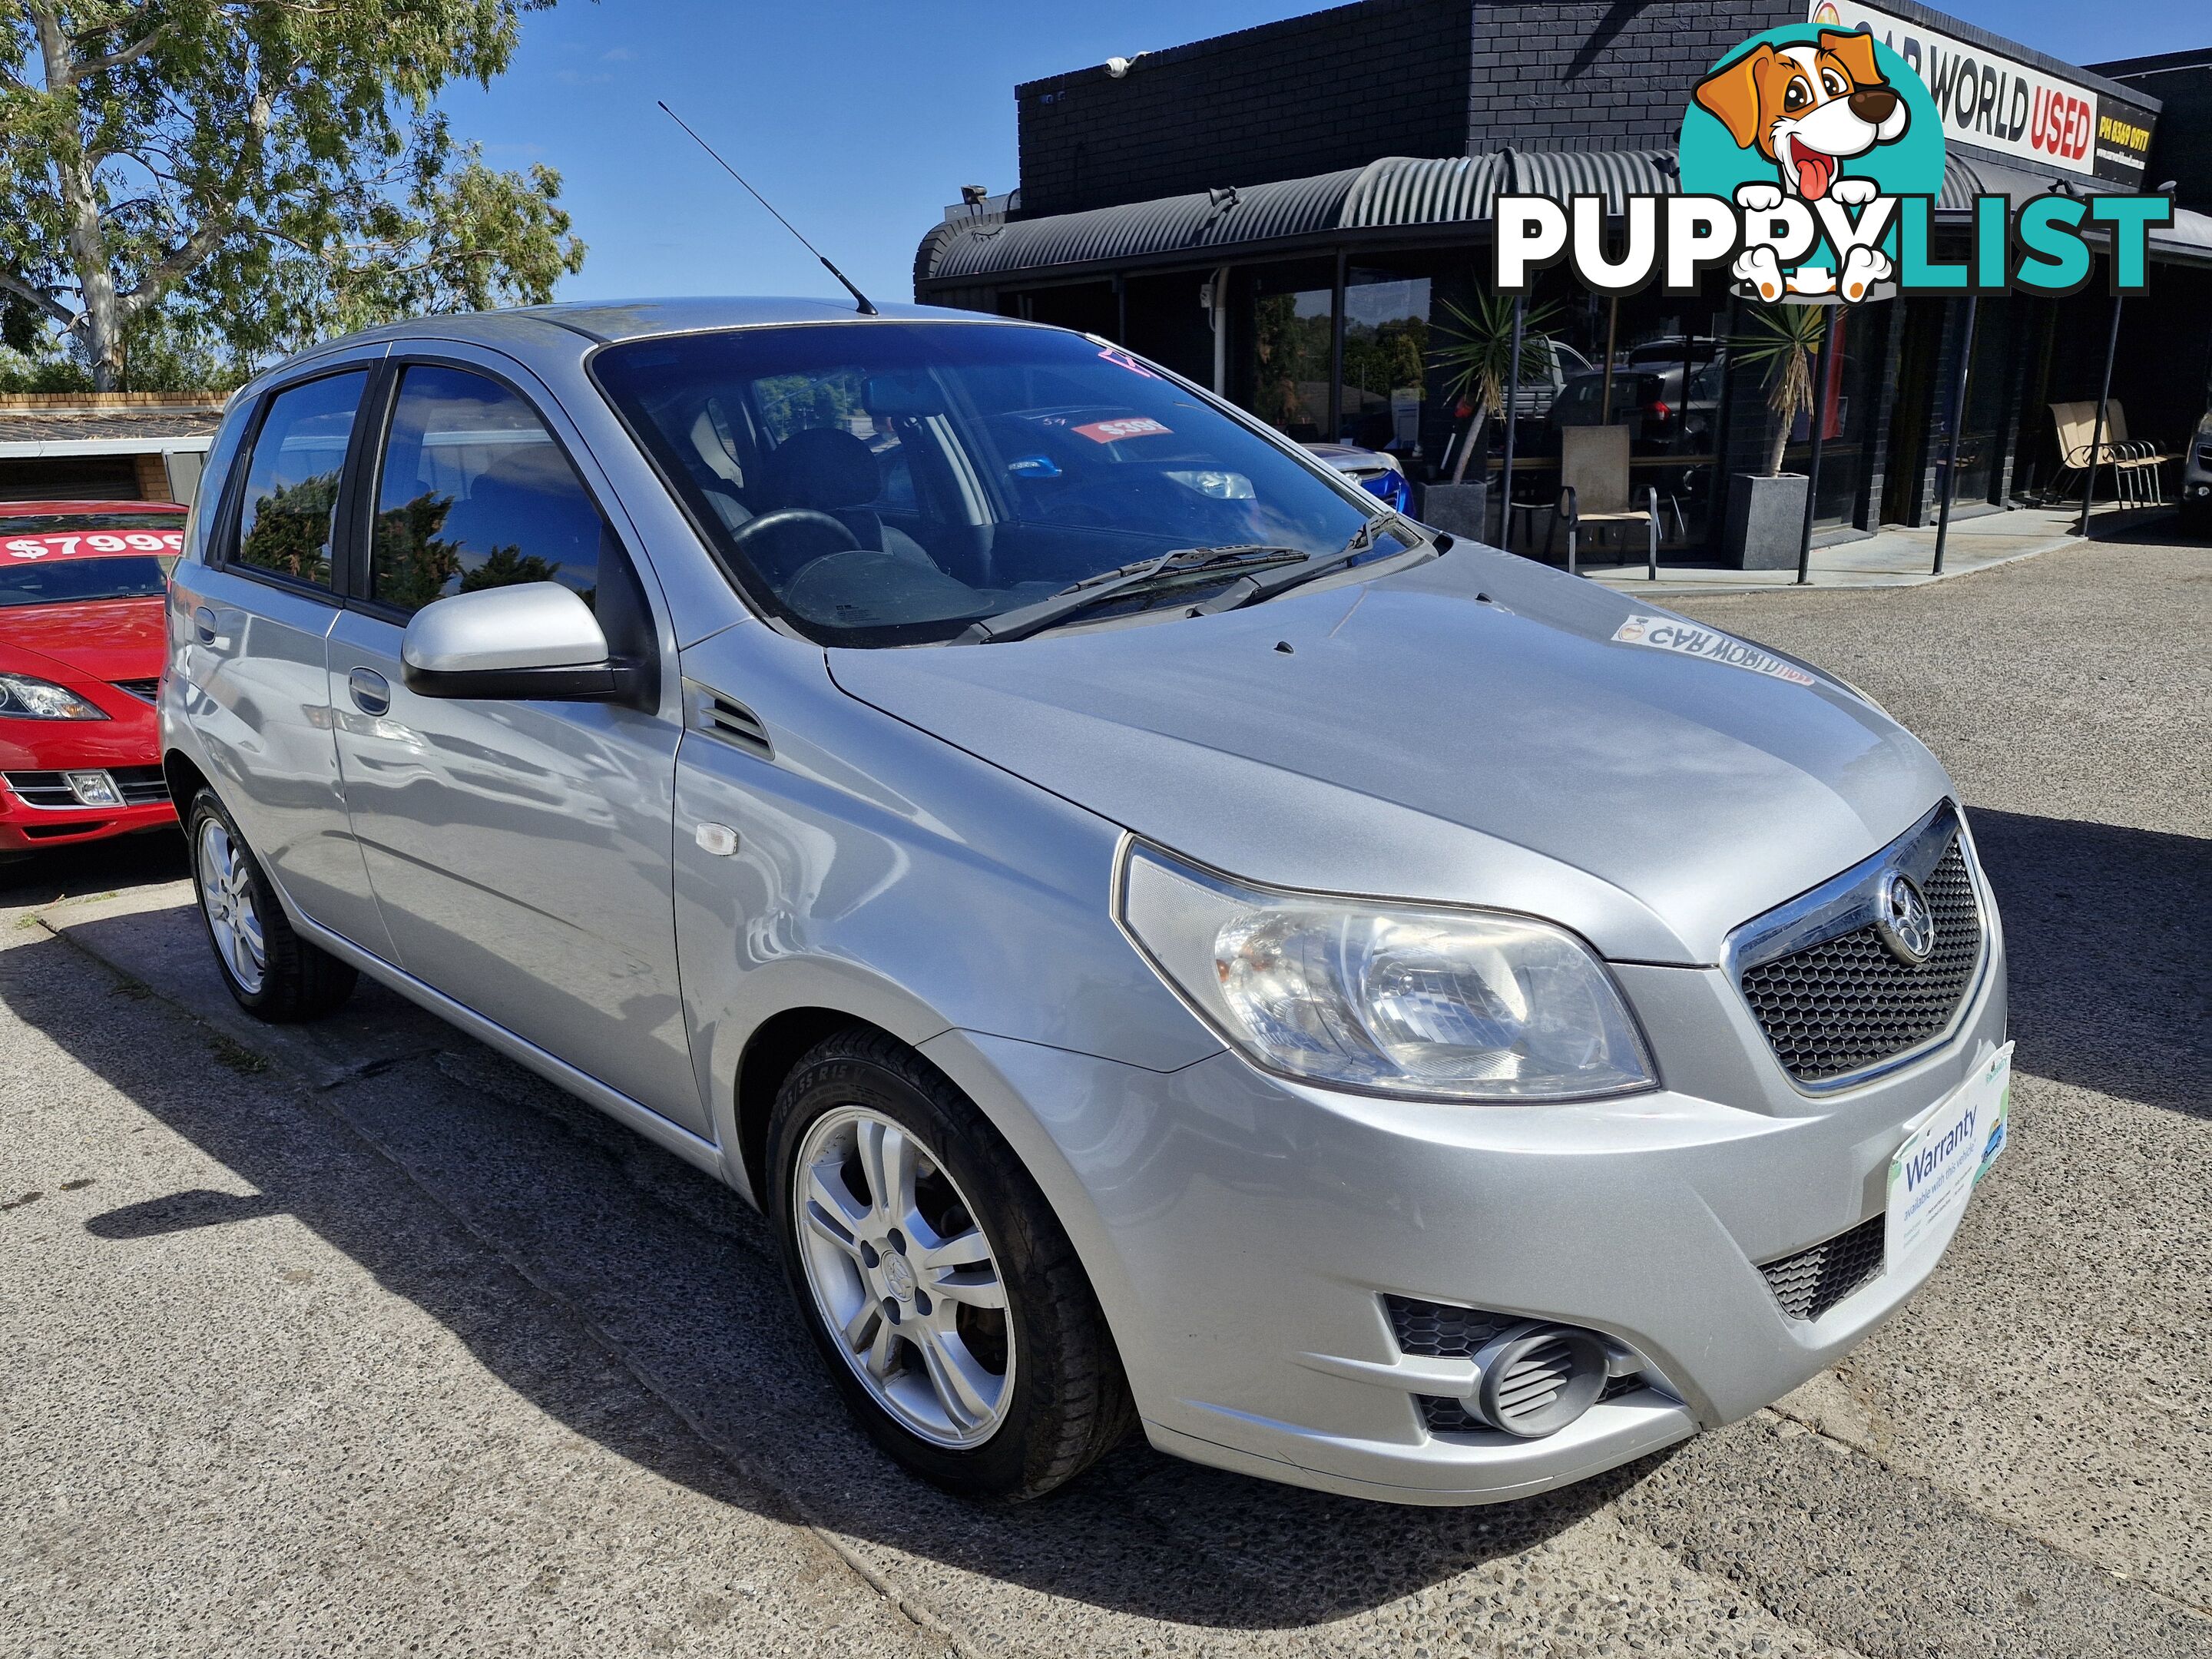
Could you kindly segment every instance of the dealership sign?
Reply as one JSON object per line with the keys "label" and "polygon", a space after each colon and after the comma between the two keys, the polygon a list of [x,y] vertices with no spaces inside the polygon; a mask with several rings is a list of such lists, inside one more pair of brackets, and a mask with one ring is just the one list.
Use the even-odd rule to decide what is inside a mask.
{"label": "dealership sign", "polygon": [[1814,21],[1765,31],[1721,58],[1694,88],[1676,149],[1680,193],[1570,198],[1503,193],[1496,199],[1493,284],[1503,294],[1526,294],[1540,270],[1565,261],[1588,289],[1618,295],[1657,283],[1667,294],[1695,294],[1708,270],[1726,269],[1741,294],[1769,302],[1854,304],[1897,295],[2069,294],[2087,283],[2094,269],[2089,238],[2110,244],[2112,292],[2139,293],[2146,283],[2148,231],[2173,221],[2168,198],[2130,193],[2080,194],[2054,178],[2051,192],[2016,201],[2002,193],[1975,196],[1965,258],[1936,257],[1935,207],[1944,185],[1947,132],[1996,149],[1999,137],[2076,173],[2148,143],[2149,115],[2128,105],[2100,109],[2081,89],[1927,30],[1894,37],[1919,55],[1919,70],[1873,25],[1882,15],[1854,7],[1858,27],[1840,27],[1843,0],[1820,0]]}
{"label": "dealership sign", "polygon": [[1838,29],[1864,29],[1899,57],[1929,88],[1947,137],[2038,168],[2061,167],[2128,188],[2142,185],[2155,115],[2140,105],[2024,64],[2000,52],[1851,0],[1812,0],[1812,22]]}

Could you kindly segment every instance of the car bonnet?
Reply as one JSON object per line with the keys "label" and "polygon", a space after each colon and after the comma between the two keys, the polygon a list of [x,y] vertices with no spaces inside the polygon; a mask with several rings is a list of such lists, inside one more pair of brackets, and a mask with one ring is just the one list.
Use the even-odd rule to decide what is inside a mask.
{"label": "car bonnet", "polygon": [[847,693],[1203,864],[1283,886],[1485,905],[1553,916],[1618,960],[1712,963],[1729,929],[1860,860],[1913,824],[1950,787],[1942,769],[1917,740],[1840,684],[1618,593],[1491,550],[1462,544],[1443,556],[1372,580],[1324,583],[1238,612],[1068,633],[1003,646],[829,652],[831,675]]}
{"label": "car bonnet", "polygon": [[28,673],[46,673],[39,659],[95,681],[153,678],[161,673],[165,649],[164,599],[157,596],[0,607],[0,663]]}

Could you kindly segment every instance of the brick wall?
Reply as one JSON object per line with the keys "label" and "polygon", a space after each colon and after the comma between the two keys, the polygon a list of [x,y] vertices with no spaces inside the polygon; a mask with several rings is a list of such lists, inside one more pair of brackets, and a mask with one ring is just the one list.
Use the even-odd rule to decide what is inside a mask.
{"label": "brick wall", "polygon": [[1752,33],[1802,18],[1803,0],[1368,0],[1139,57],[1119,80],[1095,66],[1017,88],[1023,216],[1035,216],[1356,167],[1384,155],[1445,156],[1501,147],[1576,149],[1672,144],[1693,85],[1717,57]]}
{"label": "brick wall", "polygon": [[1682,0],[1473,0],[1468,122],[1472,148],[1598,149],[1656,147],[1674,143],[1692,89],[1716,58],[1752,33],[1803,19],[1803,0],[1711,0],[1711,3],[1684,3]]}
{"label": "brick wall", "polygon": [[1468,88],[1468,0],[1369,0],[1140,57],[1118,81],[1097,66],[1016,88],[1024,216],[1035,216],[1356,167],[1384,155],[1450,155],[1465,152]]}

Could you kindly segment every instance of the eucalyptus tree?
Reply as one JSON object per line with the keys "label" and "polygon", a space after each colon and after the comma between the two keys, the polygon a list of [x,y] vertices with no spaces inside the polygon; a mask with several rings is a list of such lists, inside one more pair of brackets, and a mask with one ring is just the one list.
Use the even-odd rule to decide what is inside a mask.
{"label": "eucalyptus tree", "polygon": [[585,251],[559,206],[559,175],[541,164],[518,173],[489,167],[476,147],[456,144],[434,100],[448,82],[490,82],[511,61],[523,15],[550,0],[0,0],[0,293],[69,339],[103,390],[117,385],[132,325],[166,307],[249,358],[399,314],[547,300],[561,274],[580,269]]}

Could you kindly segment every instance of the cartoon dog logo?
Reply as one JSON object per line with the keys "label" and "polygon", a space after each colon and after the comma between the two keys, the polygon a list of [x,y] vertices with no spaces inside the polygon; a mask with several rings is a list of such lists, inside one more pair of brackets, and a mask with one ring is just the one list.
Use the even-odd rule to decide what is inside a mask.
{"label": "cartoon dog logo", "polygon": [[[1911,119],[1905,101],[1877,68],[1870,32],[1822,30],[1813,45],[1777,46],[1765,43],[1711,73],[1695,89],[1695,102],[1722,122],[1739,149],[1754,149],[1777,167],[1780,187],[1756,183],[1739,186],[1735,199],[1747,212],[1779,209],[1787,195],[1810,204],[1826,198],[1860,207],[1880,193],[1875,180],[1838,177],[1844,161],[1901,138]],[[1835,284],[1850,301],[1863,298],[1873,283],[1892,275],[1892,261],[1876,248],[1853,247]],[[1740,255],[1731,270],[1771,303],[1786,287],[1773,250],[1763,246]],[[1826,288],[1818,268],[1791,275],[1790,291],[1808,292]]]}

